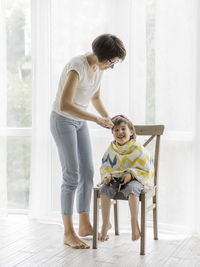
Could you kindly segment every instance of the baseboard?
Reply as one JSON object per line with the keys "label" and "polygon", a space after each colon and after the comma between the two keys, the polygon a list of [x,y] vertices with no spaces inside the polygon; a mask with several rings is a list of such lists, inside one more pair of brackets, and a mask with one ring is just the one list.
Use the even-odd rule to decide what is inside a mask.
{"label": "baseboard", "polygon": [[[168,234],[167,233],[173,234],[188,235],[192,235],[193,232],[192,232],[191,228],[181,225],[177,225],[164,223],[158,223],[158,232],[164,233]],[[147,227],[153,228],[153,221],[147,221]]]}
{"label": "baseboard", "polygon": [[[165,234],[169,233],[170,234],[190,235],[199,236],[200,238],[200,235],[195,233],[191,229],[191,228],[181,225],[168,224],[164,223],[158,223],[158,232]],[[47,216],[43,218],[37,219],[37,221],[41,223],[52,224],[57,224],[62,226],[62,218],[59,212],[52,212]],[[120,225],[120,232],[123,233],[130,233],[131,230],[130,225],[128,222],[127,225]],[[75,229],[78,229],[78,214],[75,214],[73,220]],[[153,221],[151,220],[147,220],[147,228],[153,228]],[[114,234],[114,226],[111,230],[111,234],[113,232]]]}

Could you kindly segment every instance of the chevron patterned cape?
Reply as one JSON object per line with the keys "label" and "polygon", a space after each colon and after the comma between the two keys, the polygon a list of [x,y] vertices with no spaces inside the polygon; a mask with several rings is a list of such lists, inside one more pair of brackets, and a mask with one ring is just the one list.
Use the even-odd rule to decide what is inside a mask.
{"label": "chevron patterned cape", "polygon": [[128,172],[132,174],[132,176],[136,178],[141,184],[143,184],[145,189],[153,188],[154,180],[154,168],[153,161],[150,156],[149,152],[143,147],[139,140],[132,139],[123,145],[119,145],[115,140],[111,142],[102,159],[102,164],[100,169],[101,177],[102,182],[104,178],[111,175],[115,177],[121,177],[124,172]]}

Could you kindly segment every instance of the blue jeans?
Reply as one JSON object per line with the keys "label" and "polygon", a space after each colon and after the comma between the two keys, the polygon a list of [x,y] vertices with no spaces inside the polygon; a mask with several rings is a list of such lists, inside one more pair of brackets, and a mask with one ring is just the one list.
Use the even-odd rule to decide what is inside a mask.
{"label": "blue jeans", "polygon": [[91,146],[88,128],[86,121],[78,121],[70,119],[60,115],[53,111],[52,111],[50,119],[50,129],[56,143],[61,164],[62,168],[62,174],[61,197],[61,209],[62,215],[69,216],[73,215],[73,207],[74,201],[75,191],[77,191],[76,199],[77,203],[77,213],[89,213],[90,208],[91,196],[93,184],[93,179],[94,171],[93,166]]}

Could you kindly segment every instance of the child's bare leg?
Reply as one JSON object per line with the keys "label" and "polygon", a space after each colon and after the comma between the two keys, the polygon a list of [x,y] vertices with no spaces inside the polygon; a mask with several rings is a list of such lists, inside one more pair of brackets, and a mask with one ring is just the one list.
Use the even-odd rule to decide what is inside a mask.
{"label": "child's bare leg", "polygon": [[100,240],[103,241],[108,240],[109,236],[107,234],[108,230],[111,228],[110,219],[110,208],[111,202],[109,197],[105,195],[101,195],[101,203],[102,217],[103,223],[100,236]]}
{"label": "child's bare leg", "polygon": [[131,218],[132,234],[132,240],[134,241],[139,239],[140,237],[140,231],[138,223],[138,213],[139,201],[139,197],[135,196],[134,194],[130,194],[129,197],[129,205],[131,214]]}

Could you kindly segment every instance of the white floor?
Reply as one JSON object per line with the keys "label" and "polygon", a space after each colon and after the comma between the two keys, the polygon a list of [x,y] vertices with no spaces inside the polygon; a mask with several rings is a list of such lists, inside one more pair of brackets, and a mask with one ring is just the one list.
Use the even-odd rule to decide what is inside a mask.
{"label": "white floor", "polygon": [[[28,220],[27,216],[21,215],[9,215],[8,217],[0,220],[0,267],[15,266],[46,266],[50,267],[59,266],[74,267],[72,266],[103,267],[116,266],[123,267],[146,266],[159,267],[168,266],[173,267],[177,266],[184,267],[195,267],[200,266],[200,239],[195,237],[178,235],[166,234],[159,233],[159,241],[153,240],[152,228],[147,228],[147,236],[146,255],[141,257],[139,253],[140,245],[140,241],[132,242],[130,234],[122,233],[120,236],[110,235],[110,240],[103,243],[99,242],[99,246],[97,250],[90,249],[86,250],[76,250],[64,245],[62,241],[63,237],[63,229],[60,225],[47,224],[43,224]],[[85,241],[92,246],[92,238],[85,238]]]}

